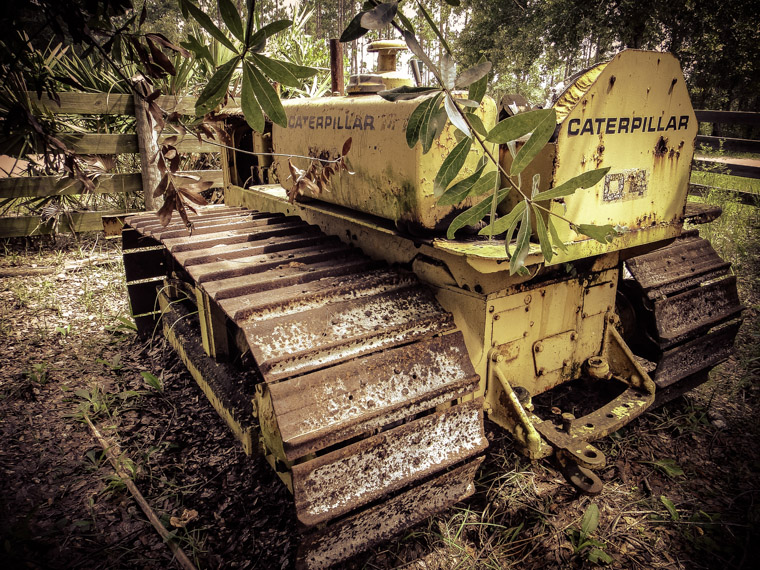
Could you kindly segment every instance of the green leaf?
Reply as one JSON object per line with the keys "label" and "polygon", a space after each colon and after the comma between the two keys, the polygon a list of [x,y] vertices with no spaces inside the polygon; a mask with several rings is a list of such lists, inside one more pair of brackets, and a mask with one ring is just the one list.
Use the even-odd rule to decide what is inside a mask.
{"label": "green leaf", "polygon": [[248,42],[248,47],[252,48],[263,42],[271,36],[291,26],[292,20],[282,19],[270,23],[256,31],[250,38]]}
{"label": "green leaf", "polygon": [[472,197],[479,196],[487,192],[494,190],[499,173],[496,171],[492,171],[487,173],[479,180],[474,184],[467,197]]}
{"label": "green leaf", "polygon": [[510,176],[514,176],[522,172],[538,153],[543,149],[550,139],[553,134],[556,127],[556,111],[552,108],[537,125],[531,136],[519,150],[511,165]]}
{"label": "green leaf", "polygon": [[260,106],[255,97],[253,86],[253,75],[251,70],[252,66],[246,61],[243,66],[243,77],[241,99],[241,107],[246,121],[255,132],[263,133],[265,126],[265,120]]}
{"label": "green leaf", "polygon": [[[530,239],[532,231],[530,209],[524,208],[519,230],[517,236],[515,250],[510,260],[510,275],[514,275],[524,266],[524,262],[530,250]],[[509,243],[507,240],[506,247],[508,253],[509,247]]]}
{"label": "green leaf", "polygon": [[473,113],[467,113],[467,117],[473,129],[479,134],[485,137],[487,134],[487,130],[481,119],[477,114]]}
{"label": "green leaf", "polygon": [[369,30],[361,26],[361,20],[366,12],[359,12],[351,21],[343,32],[339,41],[343,43],[355,40],[365,35]]}
{"label": "green leaf", "polygon": [[479,235],[498,235],[507,231],[512,225],[516,223],[526,207],[527,203],[526,201],[520,201],[506,216],[502,216],[479,231]]}
{"label": "green leaf", "polygon": [[611,556],[598,547],[594,547],[589,550],[587,556],[588,560],[593,563],[600,564],[609,564],[613,562],[613,560]]}
{"label": "green leaf", "polygon": [[390,90],[386,90],[378,92],[378,95],[387,100],[392,102],[400,100],[411,100],[440,90],[432,87],[422,87],[402,86]]}
{"label": "green leaf", "polygon": [[461,98],[454,98],[454,101],[460,106],[468,108],[475,109],[481,105],[477,102],[469,99]]}
{"label": "green leaf", "polygon": [[581,531],[584,536],[587,536],[593,533],[598,527],[600,515],[598,507],[592,503],[587,508],[581,520]]}
{"label": "green leaf", "polygon": [[239,57],[233,57],[231,60],[219,67],[207,84],[199,96],[196,102],[195,111],[196,115],[201,116],[206,114],[217,107],[223,100],[233,74],[240,59]]}
{"label": "green leaf", "polygon": [[681,518],[673,502],[665,496],[661,494],[660,499],[661,501],[668,511],[673,521],[677,521]]}
{"label": "green leaf", "polygon": [[401,22],[407,30],[414,34],[415,30],[413,25],[411,21],[404,15],[402,11],[398,11],[397,14],[398,17]]}
{"label": "green leaf", "polygon": [[441,165],[434,181],[434,195],[441,196],[451,182],[456,177],[463,166],[466,160],[472,145],[472,140],[468,138],[463,138],[451,151]]}
{"label": "green leaf", "polygon": [[[475,225],[483,219],[490,211],[492,199],[484,199],[484,200],[458,215],[451,223],[447,231],[447,239],[454,239],[455,232],[463,227]],[[498,205],[509,194],[510,188],[503,188],[498,191],[496,200]]]}
{"label": "green leaf", "polygon": [[547,219],[547,223],[550,235],[551,235],[553,245],[557,246],[562,252],[567,251],[567,247],[564,242],[560,237],[553,222],[553,216],[549,215]]}
{"label": "green leaf", "polygon": [[444,100],[444,106],[447,115],[452,124],[463,133],[468,138],[472,136],[469,127],[453,102],[450,96],[446,93]]}
{"label": "green leaf", "polygon": [[487,76],[491,69],[492,65],[490,61],[483,61],[467,69],[456,78],[455,84],[455,88],[462,89],[471,85],[477,81]]}
{"label": "green leaf", "polygon": [[381,3],[371,10],[363,14],[360,20],[360,26],[366,29],[373,30],[381,28],[389,24],[395,16],[398,9],[398,2],[391,2],[389,3]]}
{"label": "green leaf", "polygon": [[430,27],[436,35],[449,56],[452,52],[449,46],[438,27],[433,20],[425,8],[419,0],[417,1],[419,8],[427,22]]}
{"label": "green leaf", "polygon": [[291,63],[286,61],[278,60],[283,65],[287,67],[294,76],[300,79],[306,79],[312,77],[317,74],[319,70],[313,67],[303,66]]}
{"label": "green leaf", "polygon": [[461,202],[470,195],[470,192],[476,182],[480,179],[484,166],[482,166],[473,174],[447,189],[439,199],[437,203],[440,206],[454,205]]}
{"label": "green leaf", "polygon": [[233,35],[242,42],[244,38],[243,28],[241,19],[236,7],[231,0],[219,0],[218,4],[220,13],[223,21]]}
{"label": "green leaf", "polygon": [[[509,218],[512,220],[505,234],[504,242],[505,244],[505,251],[508,259],[511,261],[511,254],[509,248],[509,246],[513,239],[514,234],[516,230],[524,212],[524,208],[528,206],[527,205],[519,209],[520,214]],[[513,208],[513,212],[519,208],[520,204],[527,204],[523,201]]]}
{"label": "green leaf", "polygon": [[281,62],[259,54],[250,54],[250,58],[255,65],[259,69],[271,79],[287,86],[296,87],[300,87],[302,81],[293,75],[289,69]]}
{"label": "green leaf", "polygon": [[445,1],[449,6],[456,7],[460,6],[460,0],[445,0]]}
{"label": "green leaf", "polygon": [[610,169],[610,166],[605,168],[597,169],[586,172],[574,177],[558,186],[537,194],[532,198],[536,201],[541,201],[563,197],[571,195],[578,189],[584,189],[595,185],[605,176]]}
{"label": "green leaf", "polygon": [[587,236],[603,244],[606,244],[611,242],[613,238],[619,235],[619,233],[615,226],[610,225],[572,224],[572,229],[576,232]]}
{"label": "green leaf", "polygon": [[437,109],[442,94],[438,93],[436,96],[426,99],[419,104],[411,114],[407,124],[406,137],[409,148],[413,148],[420,138],[422,128],[430,118],[434,109]]}
{"label": "green leaf", "polygon": [[[478,80],[471,84],[468,91],[468,99],[476,101],[480,103],[485,95],[487,87],[488,78],[486,74]],[[480,65],[487,61],[484,56],[481,56],[478,61],[477,65]]]}
{"label": "green leaf", "polygon": [[247,61],[243,63],[246,70],[250,70],[250,81],[257,100],[270,119],[275,123],[283,127],[287,127],[287,116],[278,96],[272,85],[267,80],[251,63]]}
{"label": "green leaf", "polygon": [[427,153],[432,146],[432,144],[441,134],[447,122],[447,113],[444,107],[439,108],[433,107],[431,110],[431,118],[422,126],[420,136],[422,143],[423,154]]}
{"label": "green leaf", "polygon": [[[548,116],[552,115],[556,116],[556,111],[553,108],[549,109],[542,109],[518,114],[507,118],[501,121],[489,132],[486,140],[501,144],[518,139],[523,136],[535,130],[538,125]],[[468,97],[474,99],[474,97]]]}
{"label": "green leaf", "polygon": [[440,78],[440,73],[437,67],[427,55],[421,47],[413,33],[408,31],[403,32],[404,39],[412,53],[422,60],[436,78]]}
{"label": "green leaf", "polygon": [[223,45],[235,53],[239,53],[234,45],[227,37],[199,7],[189,0],[180,0],[181,6],[184,6],[193,17],[209,34]]}
{"label": "green leaf", "polygon": [[245,29],[243,41],[244,44],[247,48],[249,45],[249,41],[254,23],[255,23],[255,16],[256,0],[246,0],[246,8],[247,16],[245,25]]}
{"label": "green leaf", "polygon": [[440,61],[440,68],[441,74],[440,79],[443,85],[446,89],[453,90],[456,77],[456,65],[452,57],[448,53],[444,52],[441,56]]}
{"label": "green leaf", "polygon": [[207,60],[211,65],[215,64],[213,58],[207,46],[202,44],[193,36],[188,36],[186,41],[179,44],[183,47],[193,52],[197,58]]}
{"label": "green leaf", "polygon": [[669,477],[673,478],[683,476],[684,472],[682,468],[671,458],[666,459],[651,461],[644,461],[641,463],[648,463],[653,465],[657,467],[665,473]]}
{"label": "green leaf", "polygon": [[553,256],[553,252],[550,238],[548,234],[546,225],[543,218],[542,213],[534,204],[531,204],[532,209],[536,219],[536,230],[539,238],[539,242],[542,254],[547,261],[550,262]]}

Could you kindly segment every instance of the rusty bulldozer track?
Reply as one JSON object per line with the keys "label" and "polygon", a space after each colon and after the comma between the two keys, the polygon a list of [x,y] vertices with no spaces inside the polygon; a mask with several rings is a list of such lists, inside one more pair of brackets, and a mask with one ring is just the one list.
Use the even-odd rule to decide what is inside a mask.
{"label": "rusty bulldozer track", "polygon": [[[208,207],[192,218],[192,237],[180,221],[163,228],[153,213],[129,217],[124,232],[125,267],[133,310],[140,328],[148,333],[160,323],[200,384],[218,383],[206,394],[248,449],[257,445],[293,493],[296,513],[307,533],[298,559],[301,567],[318,568],[333,565],[472,494],[474,476],[488,442],[484,436],[482,399],[472,397],[479,381],[453,319],[413,274],[397,271],[328,236],[297,218],[226,207]],[[187,343],[188,329],[182,321],[195,318],[191,305],[197,306],[204,355],[199,355],[201,341]],[[217,395],[236,373],[246,397]],[[261,431],[249,429],[254,414]],[[254,371],[244,371],[245,363],[252,360]]]}
{"label": "rusty bulldozer track", "polygon": [[739,301],[735,276],[730,275],[730,264],[722,259],[707,240],[700,238],[696,229],[683,234],[670,245],[652,252],[629,259],[626,263],[629,274],[621,283],[619,290],[619,302],[626,340],[635,352],[653,363],[652,378],[657,386],[655,406],[660,405],[688,391],[706,380],[708,371],[732,354],[734,339],[742,322],[741,313],[744,308]]}

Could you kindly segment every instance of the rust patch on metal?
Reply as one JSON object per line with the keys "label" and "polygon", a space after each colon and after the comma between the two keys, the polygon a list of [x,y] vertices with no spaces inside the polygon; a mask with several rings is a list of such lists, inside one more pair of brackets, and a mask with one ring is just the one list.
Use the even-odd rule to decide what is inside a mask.
{"label": "rust patch on metal", "polygon": [[668,151],[667,140],[662,135],[660,137],[655,145],[654,150],[654,156],[657,158],[661,158],[665,156]]}
{"label": "rust patch on metal", "polygon": [[325,370],[270,385],[270,391],[288,459],[293,460],[361,434],[461,397],[477,388],[478,378],[467,356],[462,333],[456,333],[416,343],[410,347],[400,347],[350,361]]}
{"label": "rust patch on metal", "polygon": [[732,352],[734,339],[742,322],[738,320],[707,334],[702,335],[688,342],[665,352],[658,365],[653,379],[657,385],[658,389],[667,387],[693,374],[712,367],[728,358]]}
{"label": "rust patch on metal", "polygon": [[318,570],[331,567],[365,550],[393,537],[404,529],[416,524],[457,502],[465,499],[475,493],[474,477],[484,457],[480,457],[471,462],[401,494],[384,503],[352,516],[336,524],[315,532],[306,539],[299,550],[296,567],[300,569]]}
{"label": "rust patch on metal", "polygon": [[350,511],[386,494],[399,489],[414,481],[453,465],[478,453],[487,447],[482,420],[482,399],[477,399],[419,419],[304,463],[293,466],[293,483],[297,514],[300,521],[308,526],[312,526]]}
{"label": "rust patch on metal", "polygon": [[723,261],[708,241],[695,236],[688,236],[679,239],[667,247],[631,259],[626,262],[629,271],[650,299],[656,299],[694,286],[726,274],[731,264]]}
{"label": "rust patch on metal", "polygon": [[328,306],[320,305],[302,313],[248,323],[242,327],[254,356],[268,381],[307,371],[417,339],[425,338],[454,328],[453,320],[444,313],[427,288],[417,286],[410,289],[340,302]]}
{"label": "rust patch on metal", "polygon": [[655,302],[655,309],[658,333],[662,340],[672,343],[699,330],[705,330],[735,316],[743,310],[738,298],[735,276],[731,276],[724,279],[704,285]]}
{"label": "rust patch on metal", "polygon": [[687,202],[683,218],[687,222],[694,224],[704,224],[712,222],[721,216],[722,212],[722,208],[716,205],[693,202]]}

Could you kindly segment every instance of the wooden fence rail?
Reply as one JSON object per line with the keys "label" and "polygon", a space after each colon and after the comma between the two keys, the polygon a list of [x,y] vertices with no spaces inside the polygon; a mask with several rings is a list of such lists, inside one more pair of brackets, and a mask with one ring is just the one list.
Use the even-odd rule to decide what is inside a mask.
{"label": "wooden fence rail", "polygon": [[[33,105],[41,111],[61,115],[89,116],[94,115],[135,115],[135,102],[132,94],[111,94],[68,92],[60,92],[58,102],[45,95],[40,98],[34,93],[26,93]],[[0,238],[42,234],[51,232],[86,231],[102,229],[101,216],[129,213],[127,209],[117,210],[77,212],[59,215],[57,224],[53,221],[42,222],[40,216],[14,216],[0,217]],[[79,195],[84,194],[82,184],[53,176],[0,178],[0,201],[6,200]],[[98,155],[115,155],[139,153],[141,144],[140,138],[147,135],[138,131],[133,134],[64,133],[58,136],[68,147],[79,154]],[[119,194],[145,191],[141,173],[121,173],[117,174],[100,174],[95,177],[95,194]],[[191,115],[194,111],[195,97],[163,96],[156,100],[164,111]],[[181,136],[175,145],[182,153],[208,153],[219,154],[217,146],[199,141],[195,136]],[[188,171],[182,173],[199,176],[201,180],[214,182],[212,187],[222,187],[222,171],[218,170]],[[158,138],[159,143],[173,135],[165,134]]]}
{"label": "wooden fence rail", "polygon": [[[721,172],[735,176],[757,179],[760,178],[760,167],[755,160],[737,159],[731,159],[727,160],[697,156],[694,160],[693,166],[695,170],[711,170],[720,169]],[[760,113],[748,112],[697,110],[695,112],[697,119],[700,123],[741,124],[760,126]],[[697,138],[697,143],[715,149],[723,149],[733,152],[760,153],[760,140],[742,139],[727,137],[700,135]]]}

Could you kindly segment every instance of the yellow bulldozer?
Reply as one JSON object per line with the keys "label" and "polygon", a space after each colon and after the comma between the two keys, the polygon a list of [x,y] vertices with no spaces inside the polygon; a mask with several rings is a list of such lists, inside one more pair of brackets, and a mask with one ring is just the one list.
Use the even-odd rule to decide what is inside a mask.
{"label": "yellow bulldozer", "polygon": [[[305,537],[298,563],[307,568],[330,567],[469,496],[486,449],[485,417],[507,430],[530,459],[555,456],[568,480],[585,493],[598,493],[601,484],[594,472],[605,464],[605,456],[592,442],[623,427],[639,415],[705,381],[708,371],[730,354],[743,311],[729,267],[693,227],[721,215],[719,209],[686,201],[698,125],[678,61],[670,54],[628,50],[578,76],[555,100],[556,128],[548,144],[520,176],[539,181],[539,193],[592,169],[610,167],[600,182],[565,197],[545,200],[543,210],[560,214],[555,229],[560,246],[548,262],[537,240],[531,244],[521,272],[510,272],[510,257],[503,244],[466,226],[446,236],[451,220],[483,199],[472,195],[463,203],[441,205],[434,188],[435,175],[458,141],[455,127],[447,125],[427,153],[407,146],[406,126],[419,101],[386,101],[377,91],[407,84],[393,64],[394,44],[375,44],[382,64],[377,72],[352,78],[347,95],[285,101],[288,128],[268,123],[264,133],[252,132],[241,119],[228,121],[234,148],[223,152],[224,205],[203,207],[191,218],[192,234],[180,220],[164,226],[150,212],[128,218],[123,233],[124,262],[132,310],[141,331],[160,326],[210,400],[249,453],[261,452],[291,492]],[[334,173],[325,184],[295,186],[313,159],[340,156],[350,138],[350,167]],[[485,97],[476,113],[487,130],[517,109]],[[613,240],[595,240],[574,231],[573,224],[613,225],[621,231]],[[455,182],[474,174],[486,149],[472,147]],[[490,150],[507,170],[514,156],[506,145],[491,145]]]}

